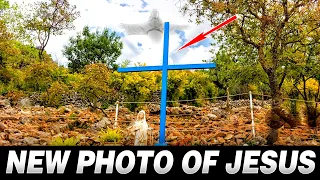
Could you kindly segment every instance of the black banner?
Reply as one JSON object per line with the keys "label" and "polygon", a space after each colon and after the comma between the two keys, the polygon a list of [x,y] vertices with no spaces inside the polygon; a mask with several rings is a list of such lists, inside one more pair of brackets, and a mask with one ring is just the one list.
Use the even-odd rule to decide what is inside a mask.
{"label": "black banner", "polygon": [[61,177],[59,176],[74,177],[118,177],[122,176],[129,177],[135,176],[148,177],[190,176],[211,177],[221,176],[232,177],[242,176],[246,178],[251,177],[264,176],[285,177],[290,176],[298,177],[315,176],[320,174],[320,169],[318,163],[319,147],[247,147],[220,147],[216,146],[208,147],[201,146],[181,147],[125,147],[121,146],[87,147],[57,147],[48,146],[44,147],[0,147],[0,176],[6,178],[23,176],[37,177],[42,178],[46,176]]}

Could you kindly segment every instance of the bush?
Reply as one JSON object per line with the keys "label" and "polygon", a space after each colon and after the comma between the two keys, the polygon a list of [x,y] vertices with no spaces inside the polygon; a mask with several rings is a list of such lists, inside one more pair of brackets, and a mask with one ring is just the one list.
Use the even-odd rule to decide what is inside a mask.
{"label": "bush", "polygon": [[[193,71],[195,72],[190,72],[188,75],[188,82],[184,89],[184,94],[183,99],[189,100],[205,98],[206,94],[207,94],[206,89],[209,83],[209,76],[206,74],[200,71]],[[202,100],[198,100],[196,101],[192,101],[192,104],[197,106],[201,106],[203,102]]]}
{"label": "bush", "polygon": [[42,95],[42,101],[43,105],[51,107],[58,107],[64,105],[62,100],[63,100],[64,95],[68,93],[68,87],[64,84],[57,81],[53,83],[52,83],[50,88],[44,93]]}
{"label": "bush", "polygon": [[108,128],[106,131],[102,130],[101,131],[99,137],[100,141],[103,142],[119,142],[122,138],[122,133],[120,129],[112,129]]}
{"label": "bush", "polygon": [[29,67],[26,71],[26,76],[24,80],[25,82],[25,89],[29,91],[36,92],[43,92],[47,90],[53,82],[54,81],[52,75],[54,67],[55,68],[57,68],[57,66],[51,63],[46,63],[37,63],[30,66]]}
{"label": "bush", "polygon": [[15,90],[11,90],[4,96],[10,100],[11,105],[17,105],[19,100],[25,96],[24,92],[23,91]]}
{"label": "bush", "polygon": [[95,108],[97,108],[99,104],[103,104],[111,100],[114,95],[113,91],[112,93],[112,88],[110,88],[109,84],[109,80],[111,72],[104,64],[92,64],[86,66],[83,77],[81,81],[77,90],[85,99],[87,101]]}
{"label": "bush", "polygon": [[50,143],[51,146],[76,146],[78,144],[79,140],[79,138],[77,137],[73,137],[67,138],[63,140],[59,135],[58,137],[54,138]]}
{"label": "bush", "polygon": [[[170,71],[168,77],[167,93],[169,101],[176,101],[180,99],[182,97],[183,93],[183,89],[187,82],[186,78],[185,78],[187,75],[186,71]],[[168,104],[170,106],[178,106],[178,103],[174,102],[174,103],[169,102]]]}
{"label": "bush", "polygon": [[5,68],[1,68],[0,71],[0,82],[6,84],[8,84],[10,82],[13,77],[13,76],[10,71]]}
{"label": "bush", "polygon": [[[133,72],[134,73],[130,73],[126,74],[121,87],[121,92],[125,95],[126,99],[126,101],[133,102],[143,102],[149,100],[153,92],[154,92],[159,89],[158,88],[157,79],[156,73],[152,72],[143,72],[139,73]],[[138,104],[134,103],[130,103],[126,105],[128,106],[126,107],[133,111],[138,107]]]}

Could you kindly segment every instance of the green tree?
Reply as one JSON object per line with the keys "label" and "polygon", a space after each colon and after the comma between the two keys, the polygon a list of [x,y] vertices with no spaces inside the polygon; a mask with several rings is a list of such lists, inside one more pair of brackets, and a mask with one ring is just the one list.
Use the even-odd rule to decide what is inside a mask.
{"label": "green tree", "polygon": [[4,11],[10,7],[10,5],[8,1],[6,0],[0,0],[0,15],[3,15]]}
{"label": "green tree", "polygon": [[0,17],[6,25],[8,32],[12,33],[14,37],[14,39],[24,43],[32,44],[32,37],[30,33],[26,30],[25,26],[25,22],[27,15],[27,11],[25,8],[21,8],[24,6],[20,6],[16,3],[10,4],[6,1],[1,0],[0,3]]}
{"label": "green tree", "polygon": [[123,47],[122,43],[119,36],[117,36],[115,32],[111,32],[106,28],[101,32],[97,30],[96,32],[90,32],[89,26],[85,26],[82,32],[78,33],[76,37],[70,37],[68,45],[64,47],[63,53],[67,58],[70,62],[68,66],[72,72],[79,72],[83,69],[85,65],[96,63],[102,63],[106,64],[109,68],[113,68],[113,69],[117,68],[116,59],[121,55],[121,51]]}
{"label": "green tree", "polygon": [[[310,101],[319,101],[320,99],[319,95],[320,91],[320,85],[319,87],[320,78],[319,69],[320,71],[319,58],[320,53],[319,49],[320,44],[316,43],[305,45],[303,43],[298,46],[297,45],[298,51],[294,51],[294,48],[291,52],[295,54],[295,58],[291,59],[290,64],[288,64],[288,68],[290,68],[289,77],[293,79],[293,87],[294,87],[291,91],[291,93],[297,92],[302,98],[305,102],[307,112],[307,116],[308,124],[312,127],[316,127],[316,120],[320,114],[318,111],[318,104]],[[313,39],[313,42],[316,42],[319,37],[313,38],[310,37],[310,40]],[[300,63],[293,63],[298,61]]]}
{"label": "green tree", "polygon": [[128,73],[124,75],[125,78],[123,79],[121,87],[121,91],[124,96],[125,94],[125,101],[132,102],[136,103],[132,103],[126,104],[129,109],[133,111],[134,110],[140,105],[135,102],[141,102],[148,101],[146,100],[150,99],[152,93],[159,89],[159,87],[157,83],[157,73],[153,72],[135,72],[131,73]]}
{"label": "green tree", "polygon": [[215,69],[211,69],[207,72],[210,76],[210,80],[218,87],[220,91],[219,95],[226,95],[226,90],[228,87],[231,94],[242,93],[248,93],[248,85],[254,85],[261,86],[268,83],[267,77],[264,72],[259,63],[239,54],[236,57],[233,53],[228,47],[222,47],[220,51],[216,54],[212,61],[217,64]]}
{"label": "green tree", "polygon": [[[184,88],[187,83],[188,82],[186,78],[187,76],[187,71],[169,71],[168,76],[167,95],[167,99],[170,101],[176,101],[180,99],[183,95],[184,91]],[[174,105],[172,106],[176,106],[179,104],[175,102],[174,103],[168,102],[169,106]]]}
{"label": "green tree", "polygon": [[[213,25],[217,25],[227,18],[236,14],[238,15],[238,20],[222,29],[223,33],[214,33],[213,37],[219,37],[220,42],[226,42],[231,45],[232,49],[239,52],[246,53],[251,56],[250,52],[254,51],[256,55],[255,59],[257,59],[268,77],[268,84],[270,88],[272,99],[272,107],[271,120],[269,124],[271,128],[267,138],[269,144],[273,144],[278,139],[278,130],[286,122],[293,127],[297,123],[295,118],[281,108],[282,101],[281,92],[281,87],[286,75],[281,69],[282,65],[289,61],[291,55],[285,52],[296,44],[306,40],[306,35],[319,32],[320,27],[318,25],[320,15],[318,1],[303,0],[297,1],[280,0],[270,1],[264,0],[260,1],[250,0],[238,0],[234,1],[228,0],[219,0],[211,2],[206,0],[188,0],[186,5],[182,9],[184,13],[192,15],[196,10],[197,20],[200,23],[203,19],[201,18],[209,19]],[[309,29],[304,33],[300,32],[304,29]]]}
{"label": "green tree", "polygon": [[11,45],[12,45],[11,40],[12,42],[13,35],[7,31],[7,28],[5,24],[1,19],[0,21],[0,65],[1,67],[5,67],[5,62],[8,55],[8,54],[13,53],[14,53]]}
{"label": "green tree", "polygon": [[92,64],[85,66],[85,68],[83,72],[83,77],[78,88],[78,92],[83,96],[86,101],[90,103],[89,106],[90,106],[95,109],[100,108],[103,113],[102,106],[102,105],[106,105],[108,104],[113,100],[114,96],[113,88],[110,85],[110,77],[112,72],[105,65],[105,64],[98,63],[96,64]]}
{"label": "green tree", "polygon": [[39,56],[42,61],[43,59],[43,53],[48,43],[51,36],[60,35],[64,34],[64,30],[69,30],[74,29],[73,23],[80,14],[76,9],[76,5],[71,5],[68,0],[45,0],[47,1],[42,1],[34,3],[34,4],[30,6],[34,9],[30,10],[31,14],[27,14],[26,24],[26,28],[34,32],[40,45],[39,50]]}

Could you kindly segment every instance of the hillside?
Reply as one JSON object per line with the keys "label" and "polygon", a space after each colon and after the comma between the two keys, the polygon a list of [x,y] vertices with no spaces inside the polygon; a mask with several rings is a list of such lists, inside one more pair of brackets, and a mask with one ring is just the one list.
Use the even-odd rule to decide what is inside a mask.
{"label": "hillside", "polygon": [[[2,98],[0,101],[0,146],[45,146],[50,145],[60,137],[64,140],[78,137],[79,141],[70,142],[68,145],[91,146],[98,146],[111,144],[102,142],[99,137],[101,130],[112,128],[115,120],[115,107],[113,106],[105,110],[107,117],[99,110],[93,110],[89,108],[80,108],[69,105],[58,108],[46,108],[38,105],[34,106],[28,104],[26,99],[22,100],[15,106],[11,106],[7,99]],[[256,134],[256,139],[252,135],[251,118],[249,102],[245,100],[239,100],[237,101],[232,101],[230,111],[225,108],[225,102],[208,103],[203,107],[198,107],[183,105],[180,107],[173,107],[167,108],[167,141],[169,145],[174,146],[200,145],[204,146],[209,145],[239,146],[254,145],[265,145],[267,133],[269,128],[266,122],[268,107],[268,101],[262,106],[261,101],[254,100],[254,114]],[[302,122],[300,126],[291,129],[285,124],[279,131],[279,140],[273,145],[286,145],[290,146],[303,145],[319,145],[319,141],[315,131]],[[136,117],[137,113],[130,112],[128,109],[120,106],[118,118],[118,122],[124,137],[121,141],[121,145],[132,145],[132,136],[127,136],[126,128]],[[149,145],[153,145],[157,141],[159,129],[159,106],[155,105],[148,105],[142,108],[147,111],[147,121],[149,125],[154,130],[149,132],[153,137],[153,141],[149,138]]]}

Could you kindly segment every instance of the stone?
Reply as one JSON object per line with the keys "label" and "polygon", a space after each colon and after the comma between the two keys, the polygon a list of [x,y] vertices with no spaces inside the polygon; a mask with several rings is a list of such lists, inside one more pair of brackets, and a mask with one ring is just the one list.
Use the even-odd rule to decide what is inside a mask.
{"label": "stone", "polygon": [[19,101],[19,105],[22,107],[27,108],[32,106],[32,102],[31,102],[30,98],[26,97],[24,98],[23,98]]}
{"label": "stone", "polygon": [[170,146],[178,146],[179,144],[180,143],[176,140],[172,140],[174,141],[168,142],[169,147]]}
{"label": "stone", "polygon": [[228,146],[237,146],[237,143],[234,141],[230,141],[229,143],[228,141]]}
{"label": "stone", "polygon": [[125,115],[125,121],[131,121],[132,120],[130,115]]}
{"label": "stone", "polygon": [[170,142],[178,139],[178,136],[169,136],[167,141]]}
{"label": "stone", "polygon": [[3,124],[4,123],[0,123],[0,131],[2,132],[8,128],[7,125]]}
{"label": "stone", "polygon": [[183,111],[183,114],[188,114],[188,115],[193,113],[193,111],[191,109],[187,109]]}
{"label": "stone", "polygon": [[235,138],[240,139],[245,139],[246,137],[246,135],[244,134],[237,134],[235,137]]}
{"label": "stone", "polygon": [[318,144],[318,142],[317,141],[313,139],[310,143],[311,146],[317,146]]}
{"label": "stone", "polygon": [[209,118],[205,116],[201,118],[201,123],[203,123],[209,121]]}
{"label": "stone", "polygon": [[253,140],[256,145],[262,145],[267,144],[267,140],[260,136],[258,136],[253,139]]}
{"label": "stone", "polygon": [[226,135],[226,133],[222,132],[218,132],[213,136],[217,138],[218,137],[225,137]]}
{"label": "stone", "polygon": [[23,143],[27,144],[28,145],[32,145],[30,146],[35,145],[39,143],[39,140],[33,137],[26,137],[23,139]]}
{"label": "stone", "polygon": [[51,133],[40,131],[38,131],[37,134],[40,138],[47,138],[51,137]]}
{"label": "stone", "polygon": [[208,120],[214,120],[212,121],[218,120],[218,116],[217,116],[214,114],[209,114],[206,116],[210,119]]}
{"label": "stone", "polygon": [[181,111],[182,110],[178,107],[175,107],[171,108],[171,114],[174,115],[179,115]]}
{"label": "stone", "polygon": [[10,107],[6,108],[4,112],[9,115],[16,115],[18,112],[18,110],[14,108],[13,108]]}
{"label": "stone", "polygon": [[157,114],[160,113],[160,105],[152,104],[150,104],[148,108],[149,108],[149,112],[153,114]]}
{"label": "stone", "polygon": [[242,143],[244,142],[243,139],[236,139],[237,146],[238,145],[244,144]]}
{"label": "stone", "polygon": [[26,117],[24,116],[22,117],[21,118],[20,123],[23,124],[27,124],[31,122],[31,118],[30,117]]}
{"label": "stone", "polygon": [[217,138],[217,139],[220,144],[221,142],[221,144],[225,143],[225,142],[224,138],[220,137]]}
{"label": "stone", "polygon": [[11,106],[10,101],[7,99],[1,99],[0,102],[0,108],[7,108]]}
{"label": "stone", "polygon": [[17,129],[5,129],[4,132],[12,134],[17,134],[21,133],[21,131]]}
{"label": "stone", "polygon": [[223,139],[227,140],[231,140],[234,136],[231,134],[229,134]]}
{"label": "stone", "polygon": [[93,130],[100,130],[106,127],[111,124],[111,122],[107,117],[103,117],[99,122],[95,123],[92,127]]}

